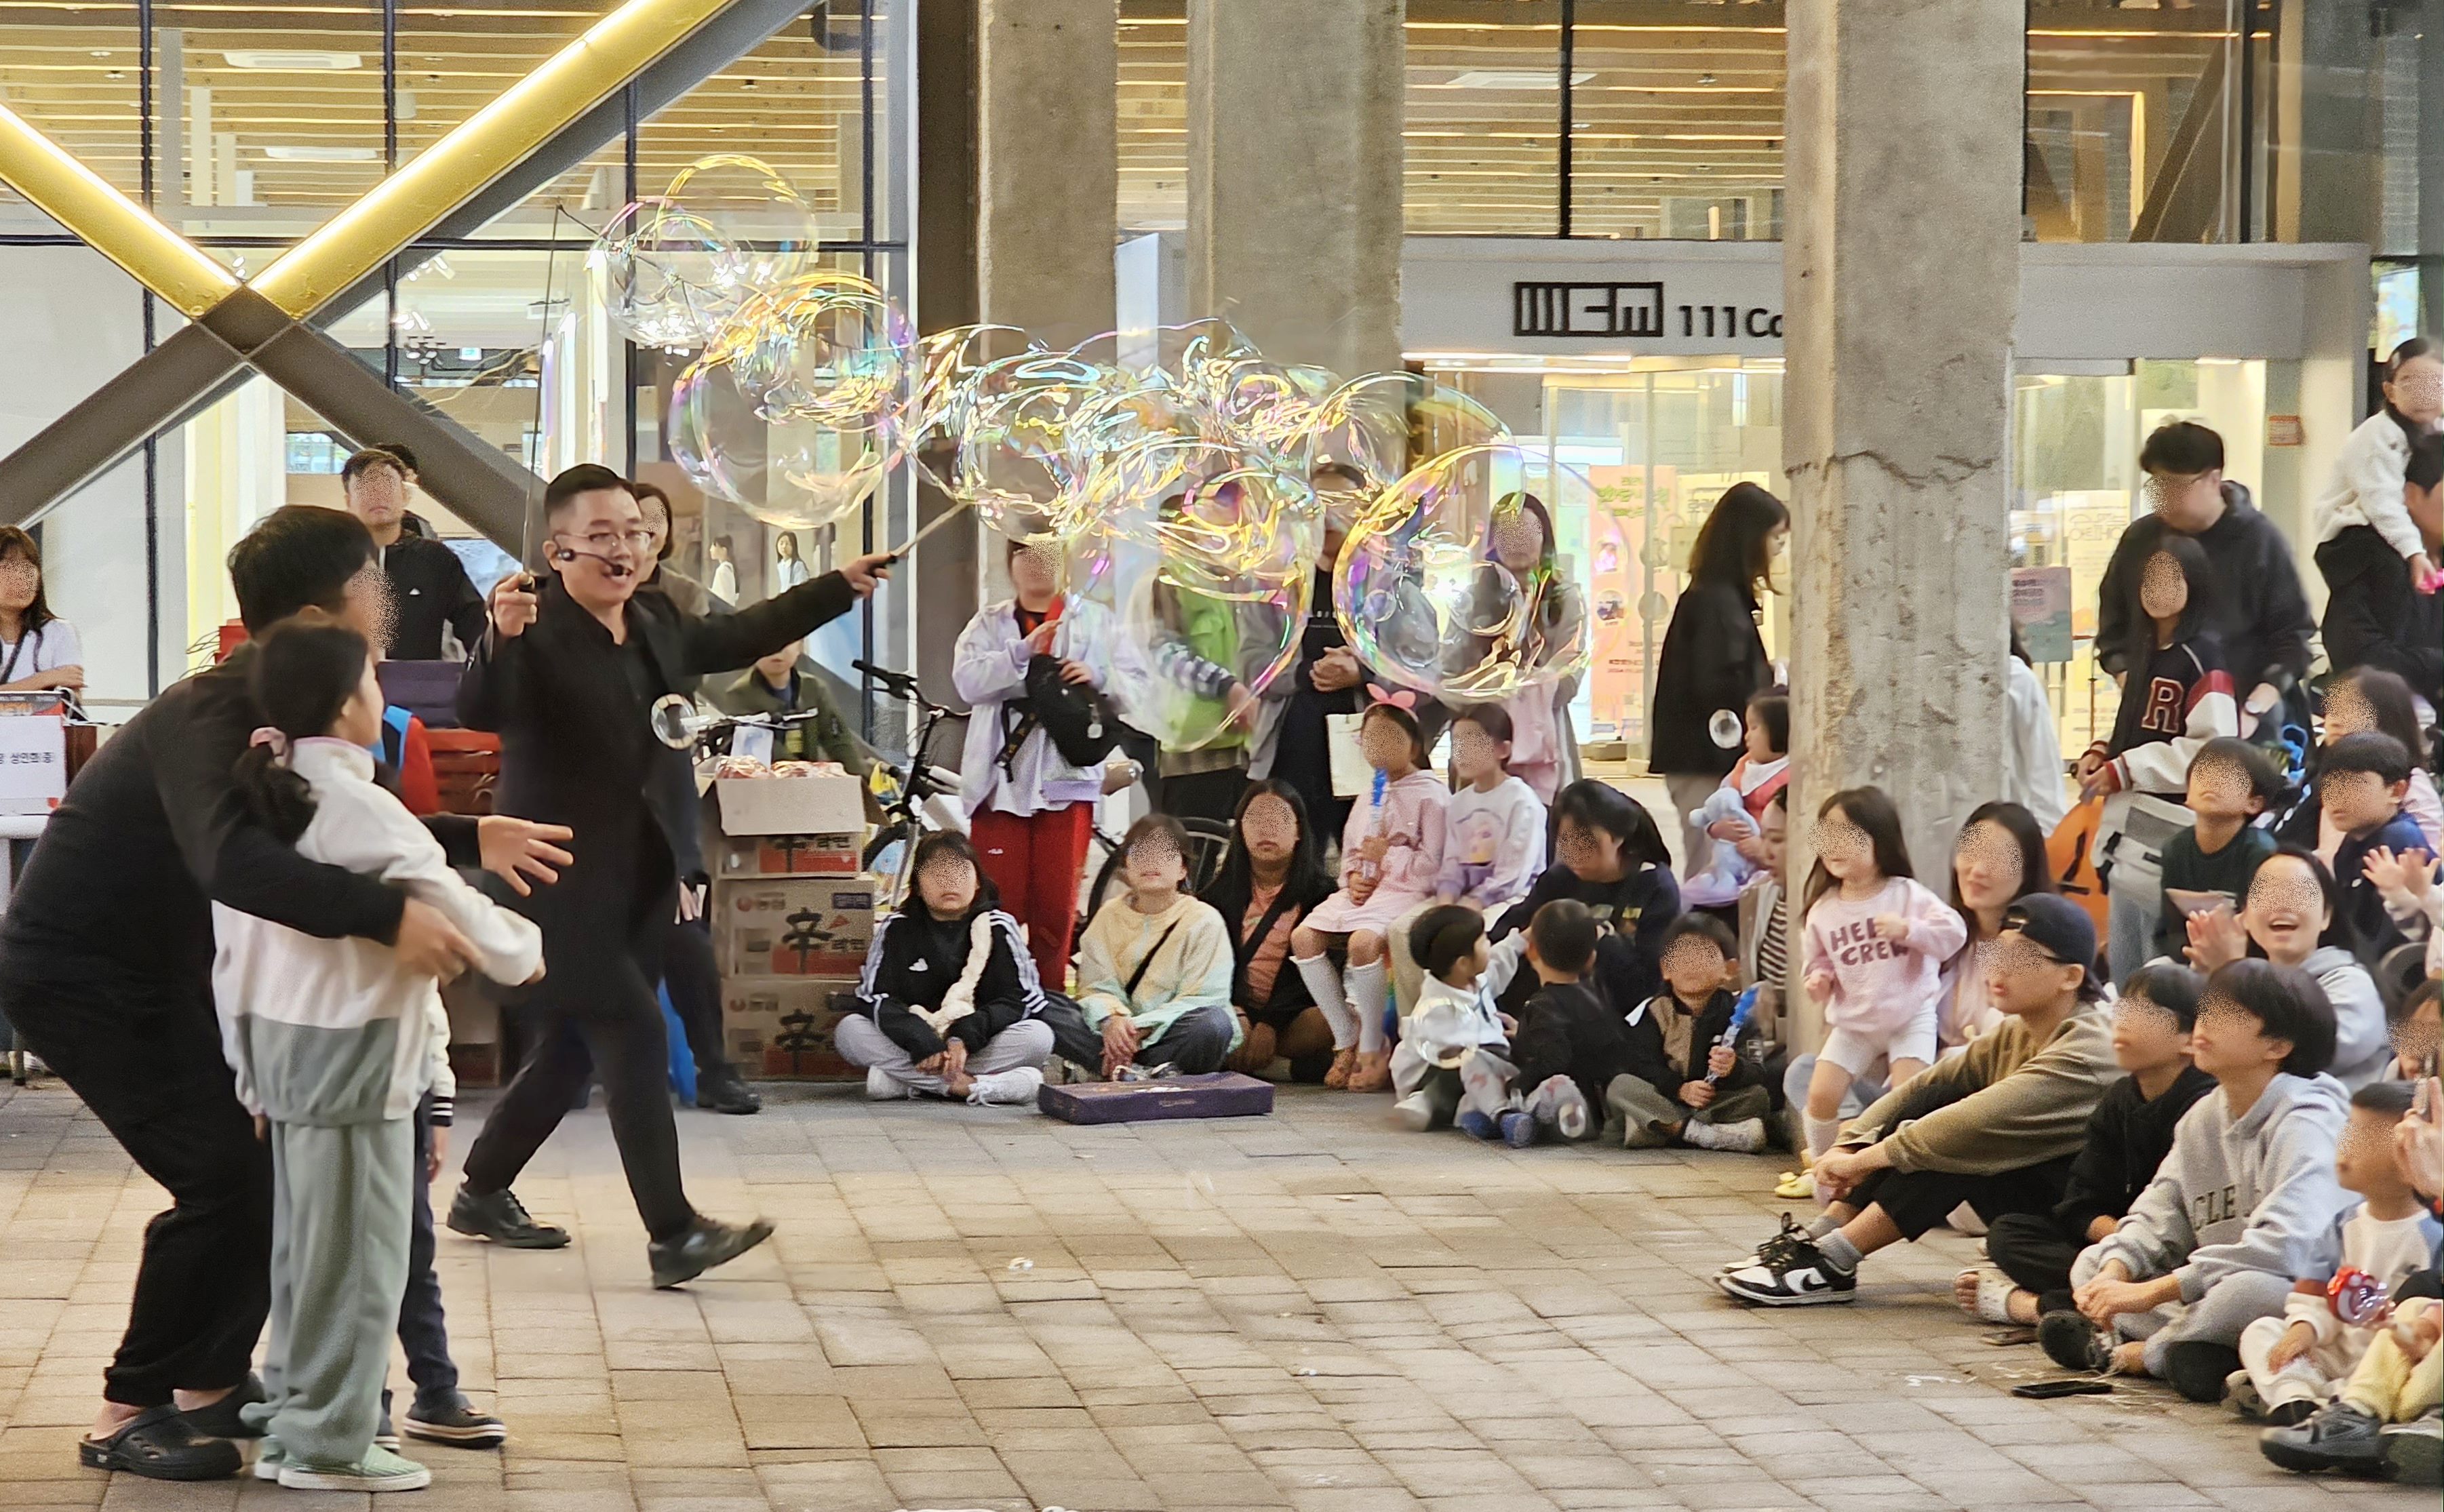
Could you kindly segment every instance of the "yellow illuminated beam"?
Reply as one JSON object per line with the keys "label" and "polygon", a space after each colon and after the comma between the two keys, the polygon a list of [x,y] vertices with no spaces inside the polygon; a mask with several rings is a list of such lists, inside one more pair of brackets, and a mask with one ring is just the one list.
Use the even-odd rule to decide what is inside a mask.
{"label": "yellow illuminated beam", "polygon": [[277,260],[253,280],[253,287],[292,317],[303,318],[376,268],[553,135],[617,91],[648,65],[725,7],[729,0],[629,0]]}
{"label": "yellow illuminated beam", "polygon": [[185,240],[9,109],[0,104],[0,179],[188,317],[199,316],[240,286],[230,269]]}

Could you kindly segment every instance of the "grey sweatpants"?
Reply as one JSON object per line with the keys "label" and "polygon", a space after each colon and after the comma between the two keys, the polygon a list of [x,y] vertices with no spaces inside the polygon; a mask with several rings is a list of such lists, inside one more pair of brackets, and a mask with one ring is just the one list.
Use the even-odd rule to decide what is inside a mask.
{"label": "grey sweatpants", "polygon": [[1622,1122],[1624,1149],[1670,1147],[1679,1135],[1666,1131],[1692,1120],[1708,1123],[1733,1123],[1751,1118],[1763,1118],[1770,1110],[1770,1095],[1763,1085],[1749,1085],[1719,1093],[1714,1100],[1702,1109],[1693,1109],[1669,1097],[1640,1077],[1625,1074],[1615,1077],[1605,1090],[1608,1116]]}
{"label": "grey sweatpants", "polygon": [[[852,1016],[840,1020],[833,1032],[835,1050],[852,1064],[879,1071],[912,1091],[932,1097],[948,1097],[948,1084],[941,1076],[917,1070],[908,1052],[867,1017]],[[1052,1026],[1040,1020],[1021,1020],[994,1035],[968,1059],[966,1070],[973,1078],[1024,1067],[1042,1067],[1054,1049]]]}
{"label": "grey sweatpants", "polygon": [[267,1429],[293,1461],[318,1466],[356,1465],[372,1447],[406,1279],[415,1178],[415,1132],[411,1118],[331,1127],[272,1122],[267,1135],[273,1160],[274,1189],[269,1329],[263,1372],[268,1399],[243,1410],[248,1423]]}
{"label": "grey sweatpants", "polygon": [[[2250,1271],[2230,1274],[2194,1303],[2173,1302],[2145,1313],[2120,1315],[2115,1321],[2119,1338],[2145,1341],[2145,1362],[2150,1375],[2164,1379],[2171,1347],[2185,1342],[2212,1343],[2237,1349],[2243,1333],[2254,1319],[2282,1317],[2292,1281],[2271,1273]],[[2070,1282],[2075,1289],[2092,1280],[2102,1267],[2101,1245],[2083,1249],[2073,1263]]]}

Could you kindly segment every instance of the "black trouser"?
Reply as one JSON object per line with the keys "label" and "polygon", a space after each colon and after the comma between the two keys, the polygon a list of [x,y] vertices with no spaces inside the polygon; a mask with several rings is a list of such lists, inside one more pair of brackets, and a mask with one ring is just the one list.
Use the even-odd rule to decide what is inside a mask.
{"label": "black trouser", "polygon": [[[1161,1035],[1139,1045],[1135,1063],[1149,1067],[1174,1065],[1181,1075],[1199,1075],[1221,1070],[1236,1029],[1236,1014],[1225,1005],[1212,1005],[1187,1013],[1167,1026]],[[1049,993],[1043,1018],[1053,1030],[1056,1053],[1089,1072],[1101,1071],[1104,1044],[1102,1036],[1086,1023],[1082,1010],[1069,999]]]}
{"label": "black trouser", "polygon": [[123,1340],[105,1374],[104,1396],[116,1404],[146,1409],[171,1402],[174,1390],[213,1391],[243,1384],[269,1307],[272,1161],[234,1094],[208,981],[130,983],[121,975],[65,986],[20,976],[0,985],[8,1017],[29,1047],[64,1079],[147,1175],[168,1190],[173,1206],[148,1223]]}
{"label": "black trouser", "polygon": [[2067,1228],[2048,1211],[2040,1213],[2009,1213],[1991,1222],[1988,1238],[1988,1257],[2015,1285],[2038,1295],[2042,1311],[2070,1307],[2071,1268],[2079,1254],[2088,1245],[2083,1233]]}
{"label": "black trouser", "polygon": [[398,1332],[419,1405],[454,1404],[460,1375],[451,1356],[440,1284],[435,1269],[435,1239],[427,1170],[433,1140],[430,1095],[418,1103],[415,1117],[417,1162],[406,1285],[402,1298]]}
{"label": "black trouser", "polygon": [[469,1151],[465,1164],[466,1187],[479,1196],[507,1189],[571,1108],[591,1072],[602,1084],[611,1128],[639,1213],[652,1240],[674,1239],[696,1216],[684,1193],[668,1078],[668,1041],[656,985],[663,978],[663,950],[677,902],[668,853],[655,835],[641,856],[613,858],[593,872],[539,891],[533,915],[544,930],[546,973],[534,994],[529,1053]]}
{"label": "black trouser", "polygon": [[[1964,1202],[1990,1226],[2003,1216],[2015,1213],[2047,1214],[2060,1202],[2075,1156],[2066,1154],[2050,1161],[1990,1174],[1967,1174],[1929,1171],[1907,1172],[1887,1169],[1870,1173],[1842,1202],[1861,1210],[1871,1205],[1880,1207],[1904,1238],[1913,1241],[1944,1222]],[[1966,1095],[1952,1087],[1927,1088],[1906,1101],[1892,1122],[1896,1128]]]}
{"label": "black trouser", "polygon": [[1162,779],[1157,811],[1180,819],[1203,819],[1225,824],[1230,823],[1248,781],[1245,766],[1231,766],[1210,771],[1167,776]]}
{"label": "black trouser", "polygon": [[674,921],[665,939],[663,982],[680,1023],[699,1078],[731,1072],[723,1044],[718,970],[712,943],[709,916],[700,913],[694,921]]}

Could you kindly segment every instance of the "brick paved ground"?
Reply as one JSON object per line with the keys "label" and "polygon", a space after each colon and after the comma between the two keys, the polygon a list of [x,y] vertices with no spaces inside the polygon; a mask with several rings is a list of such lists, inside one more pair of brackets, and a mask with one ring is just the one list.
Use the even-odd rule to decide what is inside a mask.
{"label": "brick paved ground", "polygon": [[[781,1089],[761,1118],[682,1115],[694,1197],[712,1212],[770,1215],[781,1232],[763,1251],[680,1294],[645,1288],[643,1245],[599,1112],[574,1118],[519,1189],[533,1208],[580,1231],[561,1254],[499,1252],[444,1234],[441,1267],[469,1387],[512,1425],[506,1456],[433,1449],[427,1507],[745,1512],[759,1508],[1294,1508],[1301,1512],[1532,1512],[1547,1508],[2231,1508],[2242,1512],[2435,1505],[2435,1493],[2304,1480],[2270,1471],[2238,1424],[2146,1386],[2056,1404],[2013,1400],[2003,1388],[2043,1371],[2033,1350],[1986,1346],[1943,1294],[1970,1242],[1948,1235],[1878,1263],[1857,1306],[1769,1315],[1729,1305],[1704,1278],[1769,1224],[1766,1160],[1548,1148],[1516,1154],[1382,1127],[1383,1099],[1289,1090],[1272,1119],[1077,1131],[1020,1111],[866,1104],[847,1089]],[[0,1504],[321,1508],[367,1499],[287,1492],[250,1481],[171,1488],[77,1471],[71,1450],[122,1319],[137,1242],[158,1196],[64,1092],[0,1093]]]}

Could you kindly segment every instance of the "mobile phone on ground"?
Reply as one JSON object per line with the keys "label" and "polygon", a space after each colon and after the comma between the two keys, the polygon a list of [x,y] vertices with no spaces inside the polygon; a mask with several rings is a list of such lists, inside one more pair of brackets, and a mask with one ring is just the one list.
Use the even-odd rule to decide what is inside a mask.
{"label": "mobile phone on ground", "polygon": [[2011,1394],[2016,1397],[2040,1400],[2083,1395],[2111,1394],[2113,1389],[2110,1383],[2102,1379],[2087,1376],[2072,1376],[2027,1382],[2012,1388]]}

